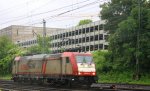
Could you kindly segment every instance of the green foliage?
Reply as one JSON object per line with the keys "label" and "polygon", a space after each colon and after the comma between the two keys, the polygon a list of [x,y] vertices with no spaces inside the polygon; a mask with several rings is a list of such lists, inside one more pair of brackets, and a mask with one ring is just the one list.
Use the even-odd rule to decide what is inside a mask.
{"label": "green foliage", "polygon": [[79,24],[78,25],[78,26],[88,24],[92,22],[92,20],[88,19],[83,19],[85,20],[80,20]]}
{"label": "green foliage", "polygon": [[133,84],[141,84],[150,85],[150,74],[141,74],[144,76],[141,76],[141,79],[137,81],[138,80],[134,80],[132,79],[133,77],[133,72],[129,71],[116,72],[112,71],[108,73],[101,73],[101,76],[100,74],[99,79],[100,77],[99,82],[104,83],[118,83]]}
{"label": "green foliage", "polygon": [[106,20],[106,22],[104,26],[105,26],[105,30],[107,30],[111,33],[114,33],[116,30],[118,26],[117,26],[121,21],[126,19],[130,14],[130,12],[132,9],[133,6],[134,8],[133,3],[134,3],[133,1],[135,0],[111,0],[111,2],[106,3],[100,6],[102,9],[102,11],[100,13],[102,19],[105,20]]}
{"label": "green foliage", "polygon": [[106,58],[108,57],[110,53],[107,51],[102,50],[100,51],[101,50],[93,52],[93,57],[96,64],[96,69],[99,75],[101,72],[107,72],[111,70],[112,69],[111,62],[108,62]]}
{"label": "green foliage", "polygon": [[11,40],[6,37],[8,36],[4,36],[0,37],[0,74],[7,74],[11,72],[11,63],[15,56],[22,54],[21,53],[21,52],[18,48],[18,47],[14,45],[16,44],[13,44]]}
{"label": "green foliage", "polygon": [[[50,53],[49,47],[50,43],[49,45],[50,41],[49,37],[45,37],[43,40],[43,37],[39,36],[38,37],[37,41],[38,39],[38,45],[32,46],[28,48],[27,49],[27,54],[35,54],[46,53]],[[43,41],[44,39],[44,43]]]}
{"label": "green foliage", "polygon": [[[140,69],[140,71],[145,72],[149,72],[150,66],[150,60],[149,62],[150,56],[150,11],[150,6],[149,8],[150,3],[148,1],[144,0],[141,1],[140,17],[140,25],[139,22],[139,9],[138,2],[135,0],[110,0],[112,1],[101,6],[102,7],[101,16],[102,19],[106,20],[106,24],[105,26],[106,30],[108,30],[110,34],[109,41],[109,50],[108,52],[109,54],[110,55],[105,58],[108,61],[104,64],[103,65],[110,63],[111,63],[112,67],[112,70],[117,71],[121,71],[125,69],[129,70],[130,69],[135,70],[136,59],[136,55],[139,59]],[[139,32],[139,49],[137,49],[137,32]],[[139,28],[139,24],[140,26],[140,31]]]}

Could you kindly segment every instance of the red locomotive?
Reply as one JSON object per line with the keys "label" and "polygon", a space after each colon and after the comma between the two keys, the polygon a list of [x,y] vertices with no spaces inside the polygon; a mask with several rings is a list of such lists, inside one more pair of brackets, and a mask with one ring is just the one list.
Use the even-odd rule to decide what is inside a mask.
{"label": "red locomotive", "polygon": [[13,80],[16,81],[21,81],[33,82],[37,82],[41,83],[45,82],[52,83],[58,83],[71,85],[73,83],[80,83],[89,84],[97,82],[97,79],[95,65],[93,61],[92,54],[90,53],[69,52],[62,52],[64,53],[52,54],[42,54],[34,55],[30,56],[16,57],[13,63],[13,70],[12,68]]}

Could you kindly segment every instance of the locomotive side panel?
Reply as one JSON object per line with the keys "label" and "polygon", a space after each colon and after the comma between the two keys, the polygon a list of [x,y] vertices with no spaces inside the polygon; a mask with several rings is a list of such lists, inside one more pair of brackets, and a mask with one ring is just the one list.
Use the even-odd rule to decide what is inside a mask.
{"label": "locomotive side panel", "polygon": [[66,75],[70,75],[74,72],[72,72],[72,67],[71,62],[69,58],[70,57],[63,57],[62,60],[62,74],[64,75],[68,74]]}
{"label": "locomotive side panel", "polygon": [[25,73],[23,74],[35,73],[33,74],[41,73],[42,69],[42,61],[43,63],[42,59],[38,60],[40,59],[36,60],[38,59],[33,59],[30,57],[26,57],[24,58],[23,58],[19,61],[18,62],[19,66],[18,64],[18,71],[20,74]]}
{"label": "locomotive side panel", "polygon": [[27,63],[29,70],[29,72],[34,73],[41,73],[42,69],[42,60],[31,60]]}
{"label": "locomotive side panel", "polygon": [[29,60],[24,59],[20,59],[22,60],[18,61],[18,72],[21,73],[25,73],[29,72],[29,69],[27,64]]}
{"label": "locomotive side panel", "polygon": [[55,75],[56,74],[61,74],[61,61],[57,59],[58,60],[48,60],[46,66],[45,74]]}

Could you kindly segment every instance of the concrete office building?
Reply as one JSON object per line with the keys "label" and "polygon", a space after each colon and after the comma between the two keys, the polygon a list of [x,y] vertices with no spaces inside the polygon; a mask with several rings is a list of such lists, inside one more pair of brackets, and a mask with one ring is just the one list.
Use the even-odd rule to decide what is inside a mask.
{"label": "concrete office building", "polygon": [[98,50],[103,50],[108,48],[108,42],[106,41],[108,37],[108,33],[105,31],[104,30],[104,25],[103,27],[104,21],[98,21],[96,22],[95,22],[88,24],[80,26],[69,28],[63,31],[55,32],[54,31],[50,37],[52,39],[51,44],[51,49],[52,51],[58,53],[56,52],[61,52],[63,50],[71,50],[73,49],[75,51],[79,51],[79,50],[83,52]]}
{"label": "concrete office building", "polygon": [[[103,50],[108,48],[108,42],[106,41],[108,37],[108,33],[105,31],[104,30],[104,26],[103,28],[104,21],[97,21],[92,23],[80,26],[68,28],[67,29],[53,28],[46,28],[46,36],[50,38],[51,42],[50,49],[52,52],[56,53],[60,52],[64,50],[68,50],[79,51],[79,50],[83,52],[98,50]],[[38,27],[22,26],[13,25],[13,26],[8,27],[1,30],[0,31],[0,35],[8,35],[12,40],[15,43],[22,47],[29,47],[37,44],[37,35],[43,35],[43,29],[42,27]]]}
{"label": "concrete office building", "polygon": [[[37,35],[41,35],[42,37],[43,33],[43,27],[39,27],[25,26],[16,25],[12,25],[12,26],[7,27],[0,30],[0,36],[6,35],[7,36],[16,44],[20,45],[22,47],[31,47],[29,46],[35,45],[37,44],[37,40],[35,39],[37,39]],[[57,31],[58,31],[63,29],[57,28],[46,28],[47,36],[50,36],[51,33]]]}

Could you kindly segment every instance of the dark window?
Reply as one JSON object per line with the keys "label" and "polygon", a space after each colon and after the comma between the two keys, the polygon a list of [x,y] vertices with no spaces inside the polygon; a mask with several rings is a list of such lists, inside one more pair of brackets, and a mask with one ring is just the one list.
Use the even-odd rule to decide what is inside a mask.
{"label": "dark window", "polygon": [[104,45],[104,49],[108,49],[108,45]]}
{"label": "dark window", "polygon": [[82,42],[84,43],[85,42],[85,38],[86,37],[82,38]]}
{"label": "dark window", "polygon": [[103,34],[99,34],[99,40],[103,40]]}
{"label": "dark window", "polygon": [[71,36],[71,32],[69,32],[69,36]]}
{"label": "dark window", "polygon": [[90,32],[89,31],[89,28],[86,28],[86,33]]}
{"label": "dark window", "polygon": [[93,41],[94,40],[93,36],[90,36],[90,41]]}
{"label": "dark window", "polygon": [[76,35],[78,35],[78,30],[76,30]]}
{"label": "dark window", "polygon": [[58,40],[60,38],[60,34],[58,34]]}
{"label": "dark window", "polygon": [[79,35],[83,32],[81,31],[83,30],[79,29]]}
{"label": "dark window", "polygon": [[99,44],[99,49],[103,49],[103,44]]}
{"label": "dark window", "polygon": [[68,45],[68,41],[66,41],[66,45]]}
{"label": "dark window", "polygon": [[93,45],[90,45],[90,51],[93,51]]}
{"label": "dark window", "polygon": [[85,46],[82,47],[82,52],[86,51],[85,50]]}
{"label": "dark window", "polygon": [[65,37],[65,33],[63,33],[63,37]]}
{"label": "dark window", "polygon": [[98,35],[95,35],[95,41],[99,40],[98,39]]}
{"label": "dark window", "polygon": [[62,38],[62,34],[60,34],[60,38]]}
{"label": "dark window", "polygon": [[69,45],[71,45],[72,40],[67,41],[69,42]]}
{"label": "dark window", "polygon": [[75,34],[75,31],[72,31],[72,36],[76,35]]}
{"label": "dark window", "polygon": [[98,30],[98,26],[99,25],[95,26],[95,30],[97,31]]}
{"label": "dark window", "polygon": [[90,27],[90,32],[93,32],[93,27]]}
{"label": "dark window", "polygon": [[80,44],[82,39],[80,37],[79,42]]}
{"label": "dark window", "polygon": [[83,34],[85,34],[85,28],[83,28],[82,31]]}
{"label": "dark window", "polygon": [[75,43],[78,44],[78,40],[77,38]]}
{"label": "dark window", "polygon": [[89,42],[89,37],[86,37],[86,42]]}
{"label": "dark window", "polygon": [[89,46],[86,46],[86,51],[89,51]]}
{"label": "dark window", "polygon": [[94,50],[97,50],[98,49],[98,45],[94,45]]}
{"label": "dark window", "polygon": [[57,35],[55,35],[55,39],[57,39]]}
{"label": "dark window", "polygon": [[66,32],[66,37],[68,37],[68,32]]}
{"label": "dark window", "polygon": [[72,44],[75,44],[75,40],[73,38],[72,40]]}

